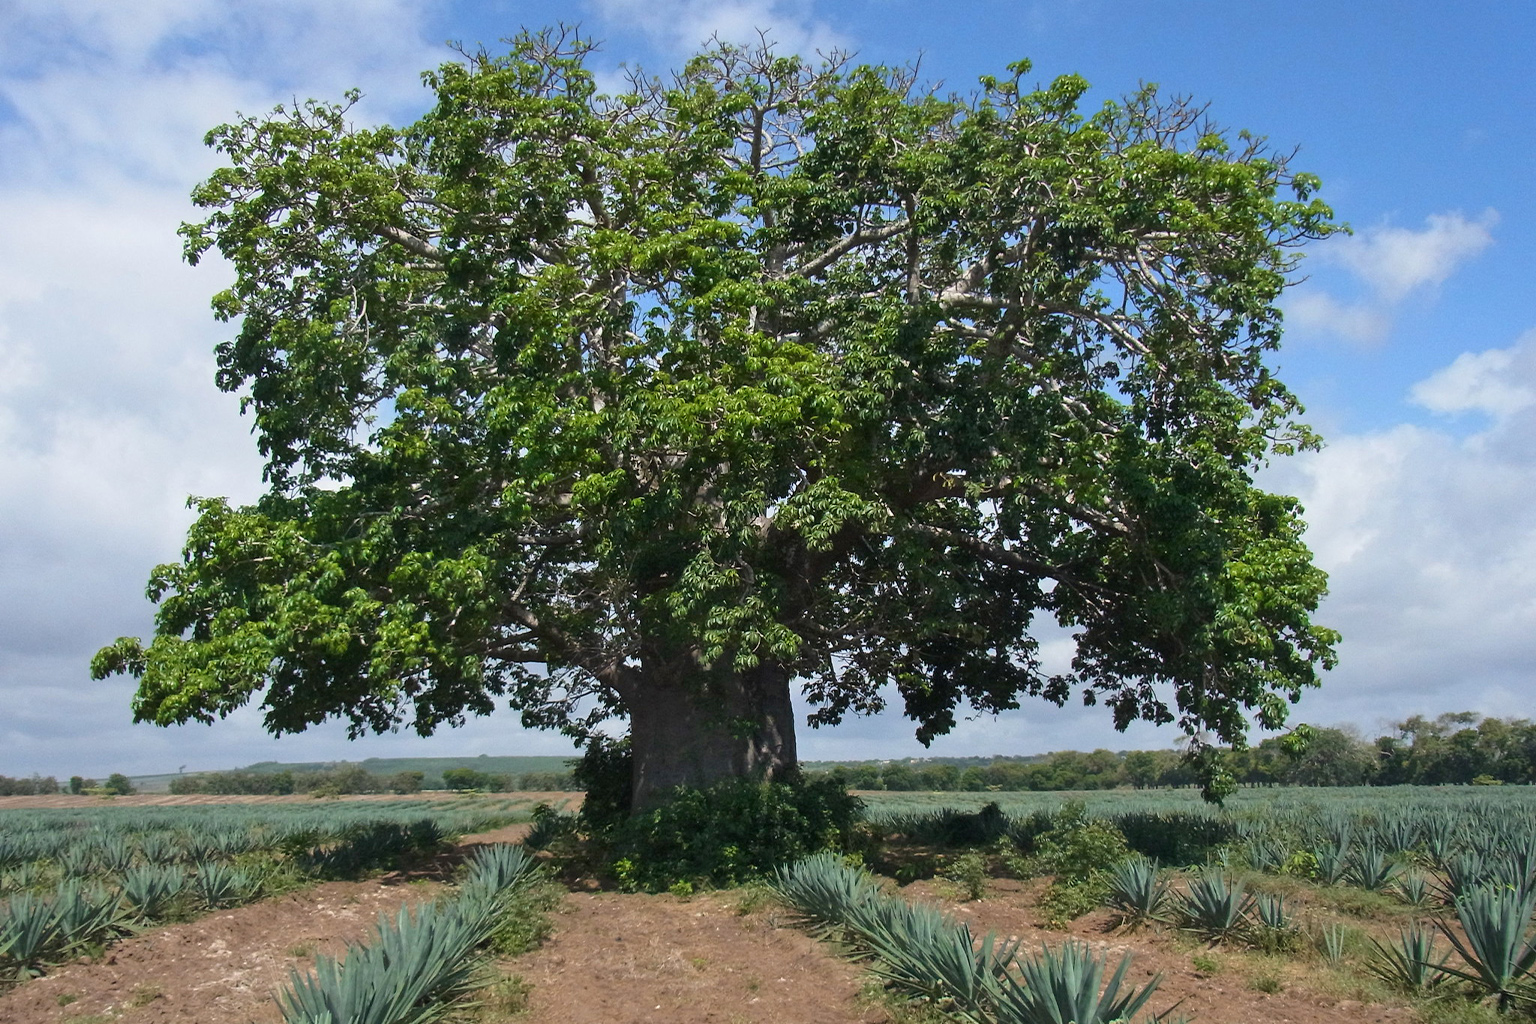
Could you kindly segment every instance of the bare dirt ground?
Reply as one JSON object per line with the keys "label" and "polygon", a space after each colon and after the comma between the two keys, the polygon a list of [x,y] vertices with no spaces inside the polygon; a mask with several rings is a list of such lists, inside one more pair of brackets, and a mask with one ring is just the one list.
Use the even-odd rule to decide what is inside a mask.
{"label": "bare dirt ground", "polygon": [[10,1024],[85,1024],[171,1022],[179,1024],[280,1024],[282,1018],[273,996],[294,968],[305,969],[317,952],[339,955],[350,941],[363,941],[381,913],[434,896],[441,887],[431,883],[405,883],[389,877],[377,881],[330,883],[232,910],[216,912],[191,922],[160,927],[114,945],[96,962],[65,965],[0,997],[0,1020]]}
{"label": "bare dirt ground", "polygon": [[[555,933],[542,948],[501,966],[532,985],[525,1012],[504,1019],[522,1024],[779,1024],[881,1024],[889,1019],[879,1003],[859,998],[867,983],[863,971],[790,924],[786,912],[767,903],[744,914],[741,892],[710,893],[688,899],[603,892],[570,893],[554,914]],[[96,962],[65,965],[0,997],[0,1020],[8,1024],[276,1024],[281,1020],[273,994],[317,952],[337,954],[369,933],[380,912],[435,896],[440,886],[392,876],[367,882],[334,883],[146,933],[119,943]],[[1177,934],[1143,931],[1130,936],[1110,931],[1107,913],[1089,914],[1065,932],[1040,928],[1035,902],[1042,883],[999,880],[984,900],[960,903],[943,883],[918,882],[900,891],[903,898],[932,902],[972,923],[973,931],[1021,938],[1028,953],[1070,937],[1082,939],[1117,960],[1124,951],[1136,954],[1129,981],[1141,985],[1159,972],[1164,980],[1149,1009],[1160,1012],[1174,1006],[1200,1024],[1370,1024],[1413,1020],[1410,1006],[1360,1002],[1347,983],[1315,962],[1292,957],[1264,959],[1233,951],[1211,950]],[[465,838],[465,845],[519,840],[528,826],[519,825]]]}
{"label": "bare dirt ground", "polygon": [[[140,794],[112,797],[81,796],[66,794],[0,797],[0,810],[53,809],[66,808],[88,810],[109,806],[134,807],[165,807],[234,804],[311,804],[318,799],[310,794],[268,795],[205,795]],[[414,794],[359,794],[325,798],[332,800],[366,802],[459,800],[475,795],[449,791],[424,791]],[[547,802],[555,806],[579,807],[583,793],[519,791],[478,795],[488,800],[525,800],[531,803]]]}
{"label": "bare dirt ground", "polygon": [[555,934],[544,947],[504,966],[532,984],[528,1011],[516,1019],[522,1024],[865,1024],[887,1021],[883,1010],[858,999],[865,980],[859,968],[832,955],[828,948],[797,929],[786,927],[779,913],[738,914],[739,893],[708,894],[683,900],[671,895],[572,893],[555,916]]}

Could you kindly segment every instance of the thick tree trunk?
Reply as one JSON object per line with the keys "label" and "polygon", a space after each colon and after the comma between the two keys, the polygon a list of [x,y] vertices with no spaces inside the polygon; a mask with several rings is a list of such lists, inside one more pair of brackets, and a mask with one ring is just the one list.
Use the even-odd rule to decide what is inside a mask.
{"label": "thick tree trunk", "polygon": [[645,659],[635,697],[630,702],[631,745],[633,758],[632,807],[640,809],[657,804],[674,786],[704,786],[730,777],[783,778],[795,772],[797,763],[789,674],[778,664],[765,664],[741,674],[689,674],[677,660]]}

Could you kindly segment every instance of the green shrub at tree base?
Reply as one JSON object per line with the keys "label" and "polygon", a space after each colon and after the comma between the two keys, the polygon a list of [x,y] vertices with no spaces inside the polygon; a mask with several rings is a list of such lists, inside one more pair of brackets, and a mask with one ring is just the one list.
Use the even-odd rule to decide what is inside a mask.
{"label": "green shrub at tree base", "polygon": [[1122,833],[1110,822],[1088,817],[1085,806],[1079,801],[1067,801],[1058,812],[1050,829],[1039,836],[1036,845],[1035,865],[1040,872],[1054,875],[1053,883],[1039,901],[1049,926],[1058,927],[1102,905],[1109,895],[1108,871],[1131,853]]}
{"label": "green shrub at tree base", "polygon": [[591,833],[604,834],[628,819],[631,805],[632,758],[628,736],[615,740],[600,735],[590,738],[582,756],[573,766],[573,775],[576,787],[585,792],[580,813],[583,828]]}
{"label": "green shrub at tree base", "polygon": [[736,779],[701,789],[678,788],[666,803],[617,823],[607,835],[614,857],[614,871],[625,886],[654,892],[667,890],[679,881],[716,886],[734,885],[771,874],[779,866],[822,850],[847,851],[853,843],[863,803],[830,780],[789,783]]}

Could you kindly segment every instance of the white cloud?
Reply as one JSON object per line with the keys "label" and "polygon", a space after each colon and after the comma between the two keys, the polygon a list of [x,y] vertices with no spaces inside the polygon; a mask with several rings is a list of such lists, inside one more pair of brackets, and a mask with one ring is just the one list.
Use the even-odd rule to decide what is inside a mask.
{"label": "white cloud", "polygon": [[1365,344],[1375,344],[1384,340],[1391,328],[1391,318],[1388,313],[1370,304],[1346,304],[1319,290],[1297,292],[1286,301],[1285,310],[1287,321],[1294,326],[1305,329],[1325,331]]}
{"label": "white cloud", "polygon": [[1286,316],[1294,327],[1334,334],[1367,346],[1381,343],[1391,331],[1395,309],[1416,292],[1442,285],[1462,265],[1493,244],[1492,228],[1500,221],[1497,212],[1490,208],[1474,221],[1457,211],[1429,215],[1422,231],[1386,225],[1366,229],[1351,236],[1338,236],[1318,246],[1312,254],[1317,260],[1342,266],[1368,290],[1363,301],[1346,302],[1310,283],[1291,293],[1285,301]]}
{"label": "white cloud", "polygon": [[808,57],[848,45],[826,21],[816,18],[807,0],[592,0],[592,4],[605,19],[637,28],[670,51],[690,54],[716,36],[727,42],[756,43],[760,31],[784,53],[796,53]]}
{"label": "white cloud", "polygon": [[1493,243],[1492,229],[1500,220],[1495,210],[1489,208],[1476,220],[1468,220],[1460,211],[1428,216],[1425,229],[1417,230],[1382,225],[1336,240],[1329,254],[1370,285],[1380,298],[1388,303],[1400,302],[1416,289],[1442,284],[1464,262],[1476,256]]}
{"label": "white cloud", "polygon": [[1525,334],[1511,347],[1461,355],[1451,364],[1415,386],[1411,393],[1413,400],[1432,411],[1446,413],[1477,411],[1502,419],[1536,404],[1536,329]]}
{"label": "white cloud", "polygon": [[423,40],[420,5],[403,0],[238,0],[216,4],[187,0],[156,0],[131,4],[94,0],[64,4],[28,1],[0,7],[0,37],[8,41],[0,56],[0,99],[14,114],[0,129],[0,173],[8,180],[48,181],[62,187],[97,184],[121,177],[161,183],[184,195],[218,160],[201,145],[206,130],[241,113],[255,114],[296,98],[340,99],[343,90],[357,85],[371,98],[361,116],[377,116],[426,101],[416,73],[444,59],[444,50]]}
{"label": "white cloud", "polygon": [[1536,388],[1536,331],[1509,348],[1463,356],[1413,389],[1416,399],[1441,411],[1482,410],[1496,415],[1489,428],[1468,438],[1405,424],[1373,434],[1335,437],[1324,451],[1296,459],[1270,473],[1264,485],[1300,496],[1307,510],[1308,541],[1331,578],[1331,591],[1317,619],[1342,631],[1341,664],[1320,692],[1305,699],[1299,716],[1314,721],[1352,720],[1369,729],[1381,722],[1419,712],[1471,709],[1490,714],[1529,716],[1536,693],[1536,481],[1536,404],[1528,399]]}
{"label": "white cloud", "polygon": [[[275,749],[251,713],[215,727],[163,731],[128,727],[131,681],[87,679],[90,653],[118,635],[148,633],[151,609],[142,592],[152,565],[177,557],[190,514],[183,505],[189,493],[250,499],[260,486],[259,458],[234,399],[214,389],[212,348],[231,329],[212,320],[207,298],[225,284],[229,272],[215,260],[193,270],[181,264],[177,223],[195,216],[186,194],[218,159],[201,145],[206,129],[243,111],[259,113],[297,96],[335,97],[354,83],[382,98],[369,112],[423,101],[416,73],[445,56],[422,36],[421,5],[401,0],[273,0],[211,4],[196,0],[42,2],[14,0],[0,11],[0,284],[0,773],[153,770],[203,754],[203,764],[255,760]],[[344,754],[335,728],[280,748]],[[519,733],[502,715],[477,741],[500,735],[502,749]],[[398,749],[421,741],[393,736],[378,742]]]}

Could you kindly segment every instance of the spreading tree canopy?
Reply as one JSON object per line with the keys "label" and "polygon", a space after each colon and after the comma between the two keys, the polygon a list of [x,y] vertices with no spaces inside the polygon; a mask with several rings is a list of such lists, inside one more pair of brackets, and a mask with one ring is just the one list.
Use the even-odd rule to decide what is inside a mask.
{"label": "spreading tree canopy", "polygon": [[[266,460],[266,493],[249,507],[201,498],[181,561],[154,569],[148,595],[159,605],[153,642],[124,637],[98,654],[92,670],[138,677],[135,717],[163,724],[213,720],[257,697],[277,734],[343,716],[357,733],[410,725],[423,734],[506,701],[530,724],[588,738],[603,719],[628,718],[639,804],[678,784],[795,768],[793,684],[823,725],[879,709],[896,692],[924,743],[952,728],[957,710],[1004,711],[1029,696],[1107,704],[1116,724],[1177,721],[1213,790],[1224,783],[1209,743],[1242,743],[1249,716],[1272,730],[1333,657],[1334,633],[1310,622],[1326,583],[1302,542],[1298,503],[1253,485],[1267,458],[1314,442],[1265,360],[1281,339],[1280,298],[1302,242],[1335,230],[1316,183],[1252,136],[1218,132],[1195,105],[1145,90],[1086,114],[1079,77],[1029,90],[1023,62],[962,97],[917,88],[915,72],[716,45],[666,81],[635,75],[622,96],[597,94],[582,40],[548,33],[520,37],[503,56],[477,51],[424,76],[436,104],[408,127],[354,125],[345,103],[303,102],[217,128],[208,137],[228,162],[194,193],[207,218],[182,229],[191,263],[216,247],[236,273],[213,307],[239,330],[217,350],[219,387],[241,394]],[[1038,638],[1055,623],[1076,638],[1069,670],[1043,668]]]}

